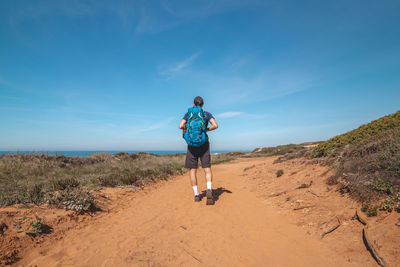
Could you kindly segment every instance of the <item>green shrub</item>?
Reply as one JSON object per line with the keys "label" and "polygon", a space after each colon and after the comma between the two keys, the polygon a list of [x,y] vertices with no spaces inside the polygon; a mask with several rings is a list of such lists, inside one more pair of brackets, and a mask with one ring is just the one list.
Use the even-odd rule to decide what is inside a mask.
{"label": "green shrub", "polygon": [[284,173],[285,172],[281,169],[280,169],[276,172],[276,176],[279,177],[283,175]]}
{"label": "green shrub", "polygon": [[50,184],[53,190],[64,190],[70,187],[72,188],[74,187],[78,187],[80,184],[79,180],[78,180],[75,178],[68,177],[66,178],[62,178],[54,179],[50,181]]}
{"label": "green shrub", "polygon": [[399,202],[397,203],[396,203],[395,207],[394,205],[394,210],[399,213],[400,213],[400,202]]}
{"label": "green shrub", "polygon": [[366,212],[367,212],[370,206],[370,202],[369,201],[364,203],[363,204],[361,210],[361,211]]}
{"label": "green shrub", "polygon": [[38,236],[42,235],[44,229],[44,225],[41,218],[39,216],[35,215],[36,221],[31,221],[29,222],[30,226],[30,229],[27,231],[25,232],[29,235],[34,236]]}
{"label": "green shrub", "polygon": [[294,144],[280,145],[275,147],[271,147],[257,148],[256,149],[252,151],[251,156],[279,156],[300,151],[306,149],[306,146],[314,143],[304,143],[302,144]]}
{"label": "green shrub", "polygon": [[119,178],[120,183],[123,185],[132,185],[136,184],[137,180],[137,177],[132,174],[133,175],[124,175]]}
{"label": "green shrub", "polygon": [[336,148],[343,147],[347,145],[353,145],[358,144],[363,141],[370,137],[400,126],[400,111],[397,111],[396,113],[388,115],[364,125],[363,125],[358,128],[348,132],[341,135],[336,136],[320,144],[312,150],[312,157],[322,157],[326,156],[330,153]]}
{"label": "green shrub", "polygon": [[372,189],[377,190],[375,191],[382,192],[388,194],[388,195],[393,194],[394,190],[394,188],[392,184],[388,181],[384,181],[380,179],[376,181],[371,185]]}
{"label": "green shrub", "polygon": [[73,210],[81,214],[87,212],[94,211],[96,208],[96,204],[95,200],[93,196],[89,191],[78,188],[73,189],[69,189],[62,191],[57,191],[59,192],[49,194],[47,202],[51,205],[53,205],[59,208],[63,208],[66,210]]}
{"label": "green shrub", "polygon": [[374,206],[374,207],[368,209],[367,214],[368,217],[378,216],[377,215],[378,206]]}
{"label": "green shrub", "polygon": [[379,209],[383,211],[385,211],[392,212],[393,208],[393,204],[391,203],[383,202],[385,203],[382,203]]}
{"label": "green shrub", "polygon": [[363,202],[370,201],[378,202],[382,200],[383,195],[387,195],[393,203],[393,207],[396,207],[396,203],[400,203],[399,191],[400,185],[400,180],[397,174],[400,169],[400,127],[397,127],[368,138],[358,144],[346,149],[340,147],[325,160],[333,162],[336,169],[336,175],[329,179],[333,182],[345,183],[350,195]]}
{"label": "green shrub", "polygon": [[44,199],[43,184],[35,184],[27,189],[27,201],[30,202],[37,204],[40,204]]}
{"label": "green shrub", "polygon": [[111,174],[107,176],[102,176],[98,177],[98,181],[101,186],[108,187],[113,187],[119,184],[118,183],[118,182],[116,174]]}

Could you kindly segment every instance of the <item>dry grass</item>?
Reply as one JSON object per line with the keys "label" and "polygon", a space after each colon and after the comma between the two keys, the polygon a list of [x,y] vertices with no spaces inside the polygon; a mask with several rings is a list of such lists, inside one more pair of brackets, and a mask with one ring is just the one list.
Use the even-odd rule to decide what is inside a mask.
{"label": "dry grass", "polygon": [[49,200],[49,194],[55,191],[72,191],[73,188],[93,189],[102,186],[115,186],[132,185],[141,186],[147,183],[162,179],[167,179],[172,175],[184,172],[184,155],[156,155],[145,153],[118,153],[114,155],[106,153],[95,153],[86,158],[78,157],[50,156],[46,154],[27,154],[5,155],[0,156],[0,206],[8,205],[18,203],[32,203],[39,204]]}
{"label": "dry grass", "polygon": [[375,202],[385,200],[380,205],[380,209],[390,211],[394,209],[400,211],[400,126],[373,136],[354,146],[350,146],[334,151],[327,160],[332,163],[337,168],[337,174],[328,181],[332,184],[340,184],[342,192],[349,192],[352,196],[365,203]]}
{"label": "dry grass", "polygon": [[[87,157],[68,157],[60,155],[52,156],[45,154],[26,154],[4,155],[0,156],[0,207],[20,203],[29,203],[40,204],[46,202],[61,208],[72,209],[81,212],[91,211],[95,209],[95,201],[89,191],[103,187],[109,187],[133,185],[138,187],[160,180],[167,180],[170,176],[181,174],[187,170],[184,168],[185,154],[158,155],[147,153],[129,153],[121,152],[116,154],[102,153],[95,153]],[[212,155],[212,165],[234,160],[245,153],[232,153]]]}
{"label": "dry grass", "polygon": [[211,156],[211,163],[214,164],[219,164],[228,162],[233,160],[244,156],[248,154],[249,153],[239,152],[228,152],[230,153],[216,154]]}
{"label": "dry grass", "polygon": [[299,157],[301,156],[312,147],[315,145],[319,144],[321,142],[306,142],[308,143],[294,144],[280,145],[275,147],[271,147],[257,148],[253,150],[251,154],[249,154],[249,157],[259,157],[276,156],[293,155],[302,154],[295,157]]}

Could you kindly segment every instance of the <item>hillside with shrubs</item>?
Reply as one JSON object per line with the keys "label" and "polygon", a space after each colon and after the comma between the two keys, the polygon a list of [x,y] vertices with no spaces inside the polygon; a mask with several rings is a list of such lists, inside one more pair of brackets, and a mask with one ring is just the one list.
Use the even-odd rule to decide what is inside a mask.
{"label": "hillside with shrubs", "polygon": [[342,192],[347,192],[353,197],[363,202],[363,209],[367,214],[372,216],[376,214],[377,210],[383,210],[391,212],[393,210],[400,212],[400,110],[395,113],[385,116],[344,134],[332,138],[320,144],[310,152],[310,158],[320,157],[324,157],[327,164],[330,164],[336,171],[336,175],[330,178],[328,184],[338,184]]}

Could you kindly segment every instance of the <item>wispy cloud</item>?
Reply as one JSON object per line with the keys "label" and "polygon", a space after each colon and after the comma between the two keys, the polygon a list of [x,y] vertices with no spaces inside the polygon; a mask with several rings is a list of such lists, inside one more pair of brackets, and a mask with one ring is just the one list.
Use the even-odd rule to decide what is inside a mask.
{"label": "wispy cloud", "polygon": [[219,11],[220,7],[215,4],[217,3],[213,0],[194,1],[189,5],[183,5],[178,1],[170,1],[162,0],[161,3],[163,8],[170,14],[178,18],[191,19],[199,17],[207,16],[213,13],[217,13]]}
{"label": "wispy cloud", "polygon": [[318,81],[314,73],[306,70],[292,70],[288,69],[282,70],[273,70],[263,69],[265,70],[255,71],[251,77],[239,74],[213,73],[206,71],[191,71],[190,78],[193,82],[194,90],[198,91],[201,90],[206,98],[210,99],[209,105],[219,107],[224,106],[241,105],[245,105],[253,103],[258,103],[286,96],[309,89],[316,85]]}
{"label": "wispy cloud", "polygon": [[193,63],[203,52],[200,50],[188,57],[183,60],[172,65],[160,71],[160,74],[167,77],[168,79],[172,78],[176,75],[180,73],[181,73]]}
{"label": "wispy cloud", "polygon": [[192,1],[182,0],[184,1],[176,0],[161,0],[161,5],[168,13],[177,18],[189,20],[207,17],[213,15],[231,11],[243,8],[249,5],[255,5],[260,6],[268,4],[271,1],[259,0],[250,0],[244,1],[240,0],[218,1],[212,0]]}
{"label": "wispy cloud", "polygon": [[246,56],[248,57],[243,57],[237,60],[232,63],[231,63],[230,67],[233,69],[236,69],[241,67],[249,63],[250,61],[250,57]]}
{"label": "wispy cloud", "polygon": [[215,115],[216,118],[231,118],[239,116],[243,114],[244,114],[244,112],[240,112],[230,111],[231,112],[226,112],[220,113]]}
{"label": "wispy cloud", "polygon": [[144,132],[148,132],[156,130],[163,128],[167,126],[175,119],[176,119],[175,117],[171,117],[163,121],[161,121],[152,125],[138,130],[137,132],[140,133]]}
{"label": "wispy cloud", "polygon": [[39,1],[28,1],[23,4],[19,3],[15,5],[5,6],[6,10],[9,15],[6,18],[10,26],[17,26],[26,21],[37,20],[47,17],[59,16],[68,18],[85,17],[97,18],[97,17],[111,14],[122,29],[128,33],[133,35],[150,33],[158,33],[197,19],[204,19],[206,17],[239,9],[249,5],[260,4],[264,5],[264,1],[256,0],[240,1],[242,0],[219,1],[211,0],[193,1],[181,0],[138,1],[114,0],[116,1],[98,0],[94,1],[78,0]]}
{"label": "wispy cloud", "polygon": [[60,106],[62,107],[53,108],[49,109],[37,110],[37,111],[49,113],[58,113],[69,114],[73,114],[82,115],[80,114],[89,115],[96,115],[97,118],[100,114],[100,118],[111,117],[128,117],[140,119],[152,119],[155,117],[154,116],[142,114],[139,115],[134,113],[126,112],[116,112],[104,110],[88,110],[76,107]]}
{"label": "wispy cloud", "polygon": [[14,26],[26,20],[35,19],[48,16],[66,16],[70,17],[85,16],[94,15],[96,11],[95,7],[83,2],[83,1],[76,0],[72,1],[62,0],[60,1],[45,1],[29,2],[24,5],[21,5],[17,8],[10,9],[10,14],[8,18],[8,21],[11,26]]}

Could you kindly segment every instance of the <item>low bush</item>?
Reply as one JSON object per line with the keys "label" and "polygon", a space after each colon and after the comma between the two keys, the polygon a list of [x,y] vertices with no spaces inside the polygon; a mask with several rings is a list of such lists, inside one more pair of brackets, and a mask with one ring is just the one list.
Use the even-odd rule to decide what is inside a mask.
{"label": "low bush", "polygon": [[[369,216],[373,216],[378,210],[391,212],[393,210],[400,211],[400,137],[400,127],[396,127],[365,139],[356,145],[348,146],[336,149],[326,160],[331,162],[336,169],[336,175],[329,179],[330,184],[339,184],[342,192],[347,192],[353,197],[364,202],[363,210]],[[372,207],[371,203],[377,203]]]}
{"label": "low bush", "polygon": [[400,169],[400,127],[398,127],[367,139],[355,146],[352,146],[342,150],[339,156],[335,156],[335,165],[337,172],[335,176],[330,179],[332,183],[338,182],[349,189],[350,193],[362,201],[375,200],[379,199],[384,195],[393,195],[399,191],[400,183],[400,177],[398,173]]}
{"label": "low bush", "polygon": [[276,176],[279,177],[283,175],[284,173],[285,172],[281,169],[280,169],[276,172]]}
{"label": "low bush", "polygon": [[84,190],[80,188],[75,188],[71,189],[67,189],[67,190],[50,193],[47,197],[47,203],[66,210],[73,210],[77,212],[82,214],[82,213],[95,211],[96,207],[96,202],[93,195],[87,190]]}
{"label": "low bush", "polygon": [[80,184],[79,180],[75,179],[77,178],[69,177],[65,177],[67,178],[52,179],[50,182],[50,184],[53,190],[64,190],[68,188],[71,188],[78,187]]}
{"label": "low bush", "polygon": [[[0,206],[4,206],[21,203],[32,203],[39,204],[48,201],[54,205],[63,207],[70,206],[77,210],[76,205],[84,210],[89,209],[86,204],[76,200],[71,194],[77,195],[81,191],[93,189],[100,186],[109,187],[131,185],[140,186],[160,180],[166,180],[171,176],[184,173],[186,170],[184,166],[185,154],[156,155],[148,153],[129,153],[121,152],[116,154],[102,153],[94,153],[87,158],[79,157],[67,157],[60,155],[51,156],[47,154],[5,154],[0,156]],[[245,153],[225,153],[227,154],[212,155],[213,165],[235,159]],[[63,201],[71,201],[64,206]]]}
{"label": "low bush", "polygon": [[318,145],[312,152],[312,157],[324,157],[329,155],[334,149],[346,146],[347,145],[355,145],[360,143],[369,138],[380,134],[386,131],[400,126],[400,111],[397,111],[396,113],[388,115],[364,125],[363,125],[358,128],[348,132],[341,135],[336,136]]}
{"label": "low bush", "polygon": [[27,189],[27,202],[30,202],[35,204],[39,204],[43,202],[44,198],[43,184],[35,184]]}
{"label": "low bush", "polygon": [[[100,186],[109,187],[131,185],[140,186],[160,180],[166,180],[173,175],[182,174],[187,170],[184,168],[185,154],[178,154],[158,155],[147,153],[131,153],[121,152],[116,154],[102,153],[94,153],[88,157],[68,157],[61,155],[51,156],[47,154],[8,154],[0,155],[0,207],[20,203],[32,203],[39,204],[48,200],[51,204],[62,207],[66,206],[78,211],[91,210],[91,196],[83,196],[83,191],[96,188]],[[241,152],[234,152],[215,155],[212,155],[212,163],[216,164],[230,161],[246,154]],[[64,204],[65,200],[70,202]]]}
{"label": "low bush", "polygon": [[368,202],[363,203],[361,210],[361,211],[366,212],[367,212],[367,211],[369,208],[371,204],[370,205],[370,201],[366,201]]}
{"label": "low bush", "polygon": [[390,195],[394,193],[394,188],[392,184],[388,181],[384,181],[380,179],[376,180],[371,186],[372,189],[377,191],[380,192]]}
{"label": "low bush", "polygon": [[106,187],[113,187],[119,184],[117,182],[116,175],[114,174],[109,174],[111,175],[103,176],[98,177],[98,178],[99,185]]}
{"label": "low bush", "polygon": [[220,164],[229,162],[238,158],[246,155],[246,153],[242,152],[232,152],[228,153],[216,154],[211,155],[211,164],[215,165],[216,164]]}
{"label": "low bush", "polygon": [[36,236],[41,236],[44,231],[44,225],[42,221],[42,218],[36,215],[35,216],[35,221],[29,221],[30,229],[26,231],[27,234],[35,237]]}
{"label": "low bush", "polygon": [[369,208],[367,211],[367,216],[370,217],[377,216],[378,208],[378,206],[376,206]]}
{"label": "low bush", "polygon": [[307,151],[307,148],[311,145],[319,143],[320,142],[310,142],[308,143],[296,144],[280,145],[275,147],[271,147],[257,148],[251,152],[253,153],[247,156],[252,157],[258,157],[263,156],[261,157],[272,156],[281,156],[301,151]]}

